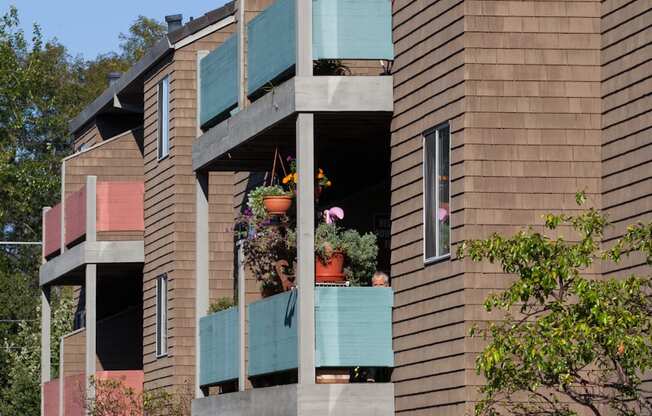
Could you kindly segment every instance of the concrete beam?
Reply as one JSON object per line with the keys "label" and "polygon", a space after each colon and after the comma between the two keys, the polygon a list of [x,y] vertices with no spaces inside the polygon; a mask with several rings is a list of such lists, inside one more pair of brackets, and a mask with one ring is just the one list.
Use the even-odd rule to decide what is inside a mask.
{"label": "concrete beam", "polygon": [[120,263],[125,264],[144,263],[144,244],[142,240],[138,241],[108,241],[86,242],[81,243],[68,250],[63,254],[47,262],[40,267],[39,275],[40,285],[56,284],[57,280],[63,277],[67,274],[89,263],[100,264],[107,264]]}
{"label": "concrete beam", "polygon": [[307,76],[305,77],[295,77],[276,87],[270,92],[245,108],[203,134],[193,145],[193,170],[201,170],[218,158],[226,157],[230,151],[259,135],[276,124],[298,113],[340,112],[393,113],[393,78],[389,76],[323,76],[317,77]]}
{"label": "concrete beam", "polygon": [[262,415],[273,416],[394,416],[394,386],[390,383],[356,383],[354,384],[324,384],[302,385],[296,384],[254,389],[243,392],[231,393],[197,399],[192,402],[192,416],[258,416]]}
{"label": "concrete beam", "polygon": [[51,290],[49,286],[41,287],[41,415],[44,415],[45,407],[44,396],[44,387],[45,383],[49,382],[51,378],[51,351],[50,347],[51,329],[51,307],[50,302]]}

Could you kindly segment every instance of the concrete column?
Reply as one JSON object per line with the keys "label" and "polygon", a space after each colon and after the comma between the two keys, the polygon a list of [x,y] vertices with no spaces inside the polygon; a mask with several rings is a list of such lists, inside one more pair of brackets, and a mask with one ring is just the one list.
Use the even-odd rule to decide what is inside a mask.
{"label": "concrete column", "polygon": [[85,240],[88,242],[95,242],[97,233],[96,230],[96,211],[97,207],[96,198],[97,198],[96,193],[97,176],[86,176],[86,233]]}
{"label": "concrete column", "polygon": [[199,378],[201,358],[200,355],[200,332],[199,321],[201,317],[206,316],[209,305],[209,201],[209,174],[206,172],[196,172],[196,297],[195,301],[196,305],[196,336],[195,345],[196,349],[195,358],[195,397],[199,398],[204,397],[204,393],[200,387],[200,382]]}
{"label": "concrete column", "polygon": [[245,80],[246,78],[246,67],[245,44],[246,23],[245,18],[246,0],[237,0],[237,25],[238,47],[238,108],[242,109],[247,105],[246,88]]}
{"label": "concrete column", "polygon": [[312,0],[296,0],[296,47],[297,59],[296,70],[297,76],[312,76],[313,72],[312,41]]}
{"label": "concrete column", "polygon": [[85,289],[85,297],[86,319],[85,325],[86,339],[85,370],[85,381],[86,391],[89,399],[94,398],[95,394],[90,383],[90,377],[95,375],[96,371],[96,316],[97,282],[97,264],[86,264]]}
{"label": "concrete column", "polygon": [[64,382],[64,339],[62,336],[59,341],[60,342],[59,359],[59,407],[58,412],[59,416],[65,416],[64,411],[65,406],[64,405],[64,393],[65,389]]}
{"label": "concrete column", "polygon": [[313,178],[315,174],[314,151],[314,114],[301,114],[297,116],[296,130],[297,170],[298,175],[297,198],[297,273],[299,297],[298,330],[298,378],[300,384],[315,384],[315,364],[314,277],[315,258],[314,251],[314,231],[315,205],[314,200],[315,190]]}
{"label": "concrete column", "polygon": [[49,382],[51,378],[51,352],[50,348],[51,326],[51,310],[50,299],[51,291],[49,286],[45,286],[41,288],[41,415],[44,415],[44,387],[45,383]]}
{"label": "concrete column", "polygon": [[[50,297],[51,293],[49,285],[41,288],[41,415],[44,415],[44,396],[43,385],[51,379],[51,353],[50,346],[51,314]],[[44,253],[46,236],[45,219],[46,213],[52,208],[48,207],[44,207],[42,211],[42,232],[41,245],[42,253],[41,262],[44,263],[46,262]]]}
{"label": "concrete column", "polygon": [[238,269],[237,273],[238,295],[239,330],[239,374],[238,385],[239,391],[244,391],[247,377],[246,376],[245,355],[246,351],[245,347],[246,313],[246,291],[245,287],[246,283],[245,276],[245,259],[242,245],[238,243]]}
{"label": "concrete column", "polygon": [[66,197],[65,178],[66,174],[65,159],[61,162],[61,199],[60,203],[61,205],[60,222],[61,230],[60,234],[61,238],[60,247],[60,253],[63,254],[66,249],[65,221]]}

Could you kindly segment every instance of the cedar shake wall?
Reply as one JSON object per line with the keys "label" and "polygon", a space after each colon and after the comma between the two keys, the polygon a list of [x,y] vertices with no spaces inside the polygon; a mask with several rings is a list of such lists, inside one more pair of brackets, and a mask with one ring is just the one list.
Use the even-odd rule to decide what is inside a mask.
{"label": "cedar shake wall", "polygon": [[[602,191],[603,207],[614,227],[606,230],[605,241],[609,244],[622,235],[627,225],[642,221],[652,221],[652,76],[652,2],[643,0],[625,1],[607,0],[602,3],[602,18],[601,22],[602,40],[601,62],[602,66]],[[642,256],[635,255],[624,259],[620,265],[606,264],[603,271],[610,276],[649,273],[649,267]]]}
{"label": "cedar shake wall", "polygon": [[79,132],[76,132],[73,144],[75,152],[82,146],[90,147],[102,141],[101,135],[96,123],[93,121],[86,126],[85,129]]}
{"label": "cedar shake wall", "polygon": [[480,304],[491,291],[505,287],[509,280],[496,268],[454,260],[423,266],[422,132],[448,121],[451,128],[451,238],[453,254],[461,239],[486,237],[492,232],[511,234],[530,225],[541,226],[541,213],[574,210],[574,193],[585,188],[593,205],[600,207],[600,1],[422,1],[398,0],[394,1],[395,83],[395,112],[392,127],[392,283],[395,293],[394,329],[396,414],[423,415],[458,415],[471,411],[481,379],[474,374],[474,357],[483,345],[467,336],[471,324],[490,319]]}
{"label": "cedar shake wall", "polygon": [[[195,367],[195,177],[192,170],[191,149],[197,132],[196,119],[196,75],[197,50],[212,50],[220,44],[234,31],[235,25],[230,25],[176,51],[150,71],[145,82],[144,146],[145,150],[145,240],[143,361],[145,376],[145,388],[149,390],[158,387],[181,386],[187,383],[192,390]],[[210,173],[210,287],[212,300],[222,296],[232,296],[233,268],[232,230],[233,208],[232,173]],[[170,77],[170,155],[161,161],[157,160],[157,85],[166,74]],[[155,324],[156,320],[155,297],[156,277],[164,273],[168,273],[168,353],[166,357],[156,359]]]}

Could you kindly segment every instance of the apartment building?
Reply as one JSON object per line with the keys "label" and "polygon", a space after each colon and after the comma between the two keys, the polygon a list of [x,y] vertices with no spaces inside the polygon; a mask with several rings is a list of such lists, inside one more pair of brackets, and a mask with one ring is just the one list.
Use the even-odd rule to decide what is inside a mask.
{"label": "apartment building", "polygon": [[[170,33],[70,123],[78,152],[62,162],[62,203],[44,211],[44,264],[41,270],[44,312],[43,364],[44,415],[74,414],[69,379],[82,384],[87,374],[122,378],[145,389],[188,387],[195,396],[192,415],[235,414],[343,414],[458,415],[471,413],[481,380],[474,371],[474,358],[483,345],[468,335],[471,324],[492,319],[481,306],[488,293],[504,288],[507,280],[498,268],[457,260],[454,249],[461,240],[541,226],[544,212],[575,211],[574,192],[585,189],[591,204],[607,213],[616,226],[606,234],[606,243],[620,236],[627,224],[651,218],[652,206],[652,68],[652,5],[649,1],[365,0],[237,0],[183,25],[180,16],[169,16]],[[324,168],[336,185],[315,202],[315,184],[300,180],[296,194],[297,246],[296,289],[262,299],[254,277],[244,267],[234,239],[233,220],[243,210],[248,192],[269,174],[278,155],[295,157],[300,178]],[[379,267],[390,271],[392,289],[315,287],[314,212],[335,205],[345,209],[344,226],[390,238],[379,240]],[[50,381],[48,292],[52,285],[80,286],[79,329],[63,339],[61,378]],[[392,367],[391,383],[316,384],[317,375],[352,367]],[[624,275],[645,270],[644,258],[632,257],[617,269],[606,265],[590,271],[594,274]],[[208,306],[223,295],[238,299],[236,307],[208,315]],[[325,74],[314,62],[336,63],[341,70]]]}

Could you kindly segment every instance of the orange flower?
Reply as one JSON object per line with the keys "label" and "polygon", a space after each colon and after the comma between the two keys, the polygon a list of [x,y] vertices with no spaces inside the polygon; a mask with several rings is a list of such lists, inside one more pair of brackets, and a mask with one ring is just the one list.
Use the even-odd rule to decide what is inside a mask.
{"label": "orange flower", "polygon": [[296,173],[292,174],[292,176],[293,182],[297,183],[298,179],[298,175],[299,174]]}
{"label": "orange flower", "polygon": [[327,187],[331,187],[332,184],[330,180],[326,182],[325,186]]}
{"label": "orange flower", "polygon": [[285,184],[289,183],[292,178],[292,177],[291,173],[290,175],[285,176],[282,181],[283,184]]}

